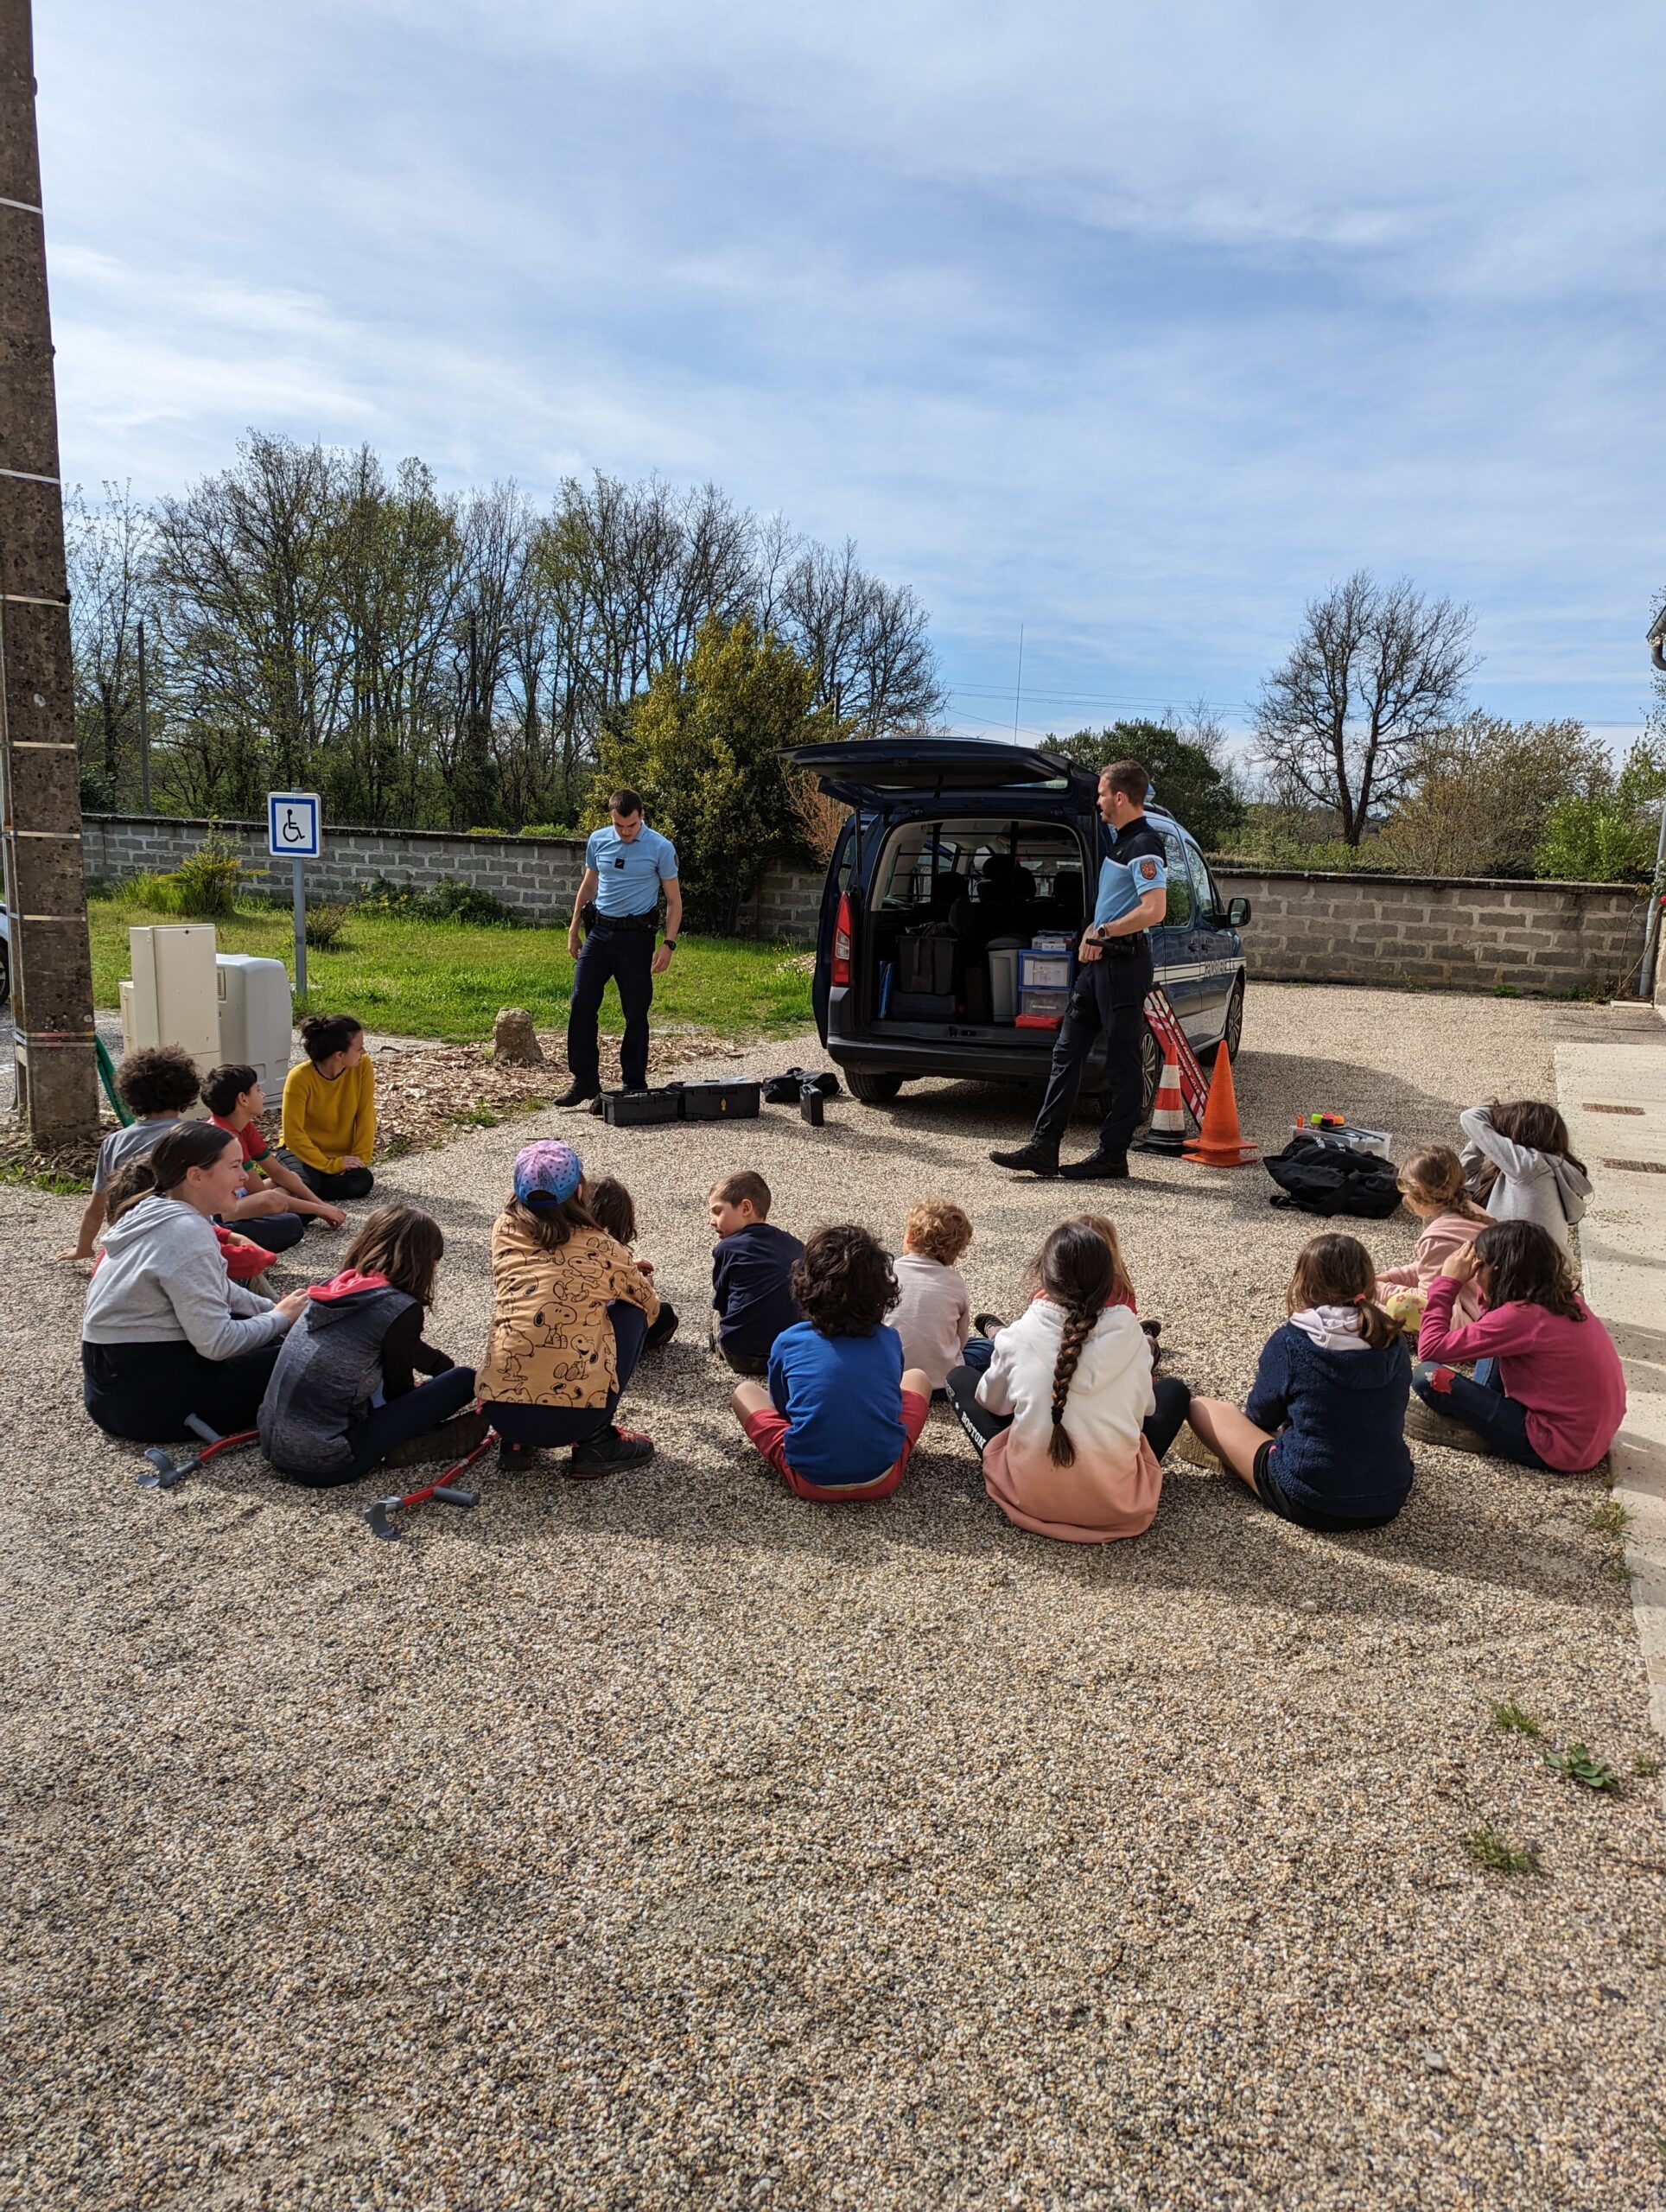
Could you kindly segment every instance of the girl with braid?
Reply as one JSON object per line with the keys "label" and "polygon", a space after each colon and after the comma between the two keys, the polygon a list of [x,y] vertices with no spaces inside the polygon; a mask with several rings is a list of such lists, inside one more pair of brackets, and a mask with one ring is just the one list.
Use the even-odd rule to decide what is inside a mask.
{"label": "girl with braid", "polygon": [[1034,1266],[1038,1294],[1018,1319],[1001,1330],[986,1373],[963,1366],[951,1372],[946,1387],[956,1412],[982,1460],[986,1490],[1008,1518],[1018,1526],[1066,1541],[1097,1543],[1141,1534],[1155,1516],[1161,1485],[1161,1461],[1185,1419],[1191,1395],[1184,1382],[1154,1379],[1152,1347],[1129,1304],[1110,1302],[1116,1287],[1116,1262],[1096,1222],[1075,1217],[1052,1230]]}

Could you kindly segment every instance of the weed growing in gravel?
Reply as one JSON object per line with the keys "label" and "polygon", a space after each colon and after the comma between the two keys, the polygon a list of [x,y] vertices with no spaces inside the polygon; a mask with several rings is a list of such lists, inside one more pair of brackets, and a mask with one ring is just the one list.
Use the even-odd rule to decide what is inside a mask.
{"label": "weed growing in gravel", "polygon": [[453,1115],[451,1118],[454,1123],[461,1127],[484,1128],[492,1128],[499,1125],[504,1117],[482,1101],[477,1101],[474,1104]]}
{"label": "weed growing in gravel", "polygon": [[35,1189],[54,1196],[77,1196],[88,1194],[92,1186],[90,1179],[49,1171],[37,1172],[17,1161],[0,1160],[0,1183]]}
{"label": "weed growing in gravel", "polygon": [[1515,1847],[1490,1825],[1482,1825],[1462,1838],[1462,1847],[1472,1862],[1489,1871],[1507,1874],[1542,1876],[1544,1872],[1537,1848],[1534,1846]]}
{"label": "weed growing in gravel", "polygon": [[1491,1712],[1495,1725],[1501,1732],[1519,1733],[1532,1738],[1542,1735],[1542,1724],[1529,1713],[1511,1701],[1492,1703]]}
{"label": "weed growing in gravel", "polygon": [[1632,1761],[1632,1771],[1635,1776],[1644,1779],[1656,1777],[1663,1772],[1663,1760],[1657,1754],[1645,1752],[1635,1755]]}
{"label": "weed growing in gravel", "polygon": [[1581,1742],[1574,1742],[1561,1751],[1546,1749],[1542,1754],[1547,1765],[1556,1774],[1588,1789],[1609,1795],[1619,1794],[1621,1787],[1620,1778],[1612,1765]]}
{"label": "weed growing in gravel", "polygon": [[1617,1538],[1622,1537],[1629,1525],[1630,1516],[1626,1508],[1611,1496],[1592,1508],[1585,1516],[1584,1526],[1589,1532]]}

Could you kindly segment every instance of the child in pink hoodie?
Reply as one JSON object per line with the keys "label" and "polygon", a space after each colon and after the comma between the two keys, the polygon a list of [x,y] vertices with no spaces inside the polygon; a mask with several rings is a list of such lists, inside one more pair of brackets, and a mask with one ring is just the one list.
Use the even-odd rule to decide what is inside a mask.
{"label": "child in pink hoodie", "polygon": [[[1406,1427],[1408,1438],[1488,1454],[1548,1472],[1583,1472],[1601,1461],[1625,1415],[1625,1388],[1619,1355],[1606,1330],[1574,1289],[1569,1263],[1548,1230],[1520,1219],[1495,1223],[1448,1256],[1429,1289]],[[1472,1281],[1481,1294],[1483,1318],[1469,1325],[1455,1322],[1453,1310],[1459,1287]],[[1472,1380],[1454,1372],[1448,1361],[1489,1361],[1490,1380]]]}
{"label": "child in pink hoodie", "polygon": [[[1397,1186],[1409,1208],[1425,1225],[1410,1264],[1377,1271],[1381,1305],[1415,1341],[1421,1324],[1429,1287],[1449,1254],[1470,1244],[1491,1220],[1485,1210],[1466,1193],[1465,1168],[1456,1152],[1445,1146],[1430,1146],[1413,1155],[1398,1172]],[[1480,1300],[1472,1282],[1459,1287],[1454,1311],[1466,1323],[1480,1318]]]}

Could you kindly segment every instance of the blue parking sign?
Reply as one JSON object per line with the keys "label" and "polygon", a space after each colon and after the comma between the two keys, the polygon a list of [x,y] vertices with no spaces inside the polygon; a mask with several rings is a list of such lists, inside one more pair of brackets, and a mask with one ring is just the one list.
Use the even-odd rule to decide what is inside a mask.
{"label": "blue parking sign", "polygon": [[319,796],[311,792],[269,793],[269,850],[272,856],[304,859],[318,857],[321,850],[321,809]]}

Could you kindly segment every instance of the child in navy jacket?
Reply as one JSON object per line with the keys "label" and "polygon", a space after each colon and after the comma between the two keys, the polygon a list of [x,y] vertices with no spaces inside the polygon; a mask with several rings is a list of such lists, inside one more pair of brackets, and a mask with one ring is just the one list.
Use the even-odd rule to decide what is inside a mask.
{"label": "child in navy jacket", "polygon": [[1411,1380],[1411,1353],[1397,1325],[1376,1302],[1374,1266],[1364,1245],[1350,1235],[1329,1234],[1313,1238],[1300,1255],[1286,1300],[1289,1319],[1269,1338],[1243,1411],[1223,1401],[1192,1398],[1187,1418],[1198,1438],[1272,1510],[1311,1529],[1334,1530],[1381,1526],[1396,1517],[1411,1491],[1414,1469],[1403,1432]]}

